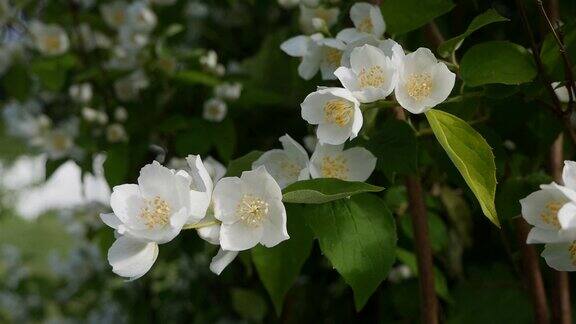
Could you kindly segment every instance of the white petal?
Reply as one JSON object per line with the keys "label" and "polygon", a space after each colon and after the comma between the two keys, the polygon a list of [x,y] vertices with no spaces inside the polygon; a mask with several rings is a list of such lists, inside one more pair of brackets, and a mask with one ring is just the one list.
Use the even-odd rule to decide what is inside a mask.
{"label": "white petal", "polygon": [[277,182],[281,188],[283,188],[292,183],[297,181],[297,175],[292,174],[286,169],[286,165],[290,165],[292,163],[284,150],[275,149],[263,153],[252,165],[252,169],[255,169],[261,166],[265,167],[267,171]]}
{"label": "white petal", "polygon": [[373,6],[371,4],[364,2],[358,2],[353,5],[350,9],[350,18],[353,22],[354,24],[357,28],[363,23],[364,19],[368,18],[369,20],[370,16],[370,12]]}
{"label": "white petal", "polygon": [[222,223],[220,234],[220,244],[223,249],[230,251],[240,251],[247,250],[257,245],[261,241],[263,233],[263,226],[250,226],[241,221],[231,224]]}
{"label": "white petal", "polygon": [[263,235],[260,241],[261,244],[267,247],[272,247],[276,245],[285,240],[289,239],[286,222],[286,213],[285,208],[283,204],[280,200],[271,200],[273,201],[268,201],[269,205],[269,209],[268,213],[267,218],[263,225],[264,229],[263,231]]}
{"label": "white petal", "polygon": [[347,161],[349,171],[348,172],[348,178],[345,180],[352,181],[366,181],[370,176],[374,170],[376,165],[377,159],[371,152],[366,149],[362,147],[354,147],[346,150],[342,153]]}
{"label": "white petal", "polygon": [[334,73],[335,75],[346,89],[354,93],[354,91],[358,91],[360,89],[360,85],[358,81],[357,76],[353,71],[352,69],[347,68],[343,66],[340,66]]}
{"label": "white petal", "polygon": [[541,255],[545,258],[547,264],[551,267],[559,271],[576,271],[576,259],[570,250],[573,242],[566,243],[546,244],[544,250]]}
{"label": "white petal", "polygon": [[304,120],[311,124],[315,125],[324,122],[324,106],[327,100],[331,99],[330,95],[320,91],[316,91],[307,95],[303,102],[301,104],[301,115]]}
{"label": "white petal", "polygon": [[342,30],[336,35],[336,39],[338,39],[346,43],[352,43],[358,40],[369,36],[370,35],[359,31],[355,28],[347,28]]}
{"label": "white petal", "polygon": [[244,171],[241,176],[242,183],[243,187],[243,192],[252,194],[257,196],[266,200],[271,199],[275,199],[282,200],[282,193],[280,188],[278,184],[270,174],[265,170],[267,169],[262,166],[250,171]]}
{"label": "white petal", "polygon": [[448,69],[445,63],[437,63],[434,67],[432,71],[432,92],[430,95],[433,101],[431,105],[432,107],[437,105],[441,103],[448,98],[454,86],[455,80],[456,75]]}
{"label": "white petal", "polygon": [[114,229],[118,229],[122,222],[114,213],[101,213],[100,216],[101,219],[105,224]]}
{"label": "white petal", "polygon": [[350,64],[355,73],[360,73],[363,69],[367,69],[373,66],[377,66],[386,65],[386,56],[383,51],[376,47],[368,44],[358,47],[352,50],[350,58]]}
{"label": "white petal", "polygon": [[320,68],[322,57],[321,53],[320,48],[311,48],[307,53],[302,59],[301,63],[299,64],[298,69],[299,76],[306,80],[312,79],[317,73]]}
{"label": "white petal", "polygon": [[141,169],[139,178],[138,179],[139,188],[142,196],[146,198],[151,198],[158,196],[165,200],[173,201],[173,196],[174,192],[173,188],[174,182],[174,173],[169,169],[160,165],[156,160],[154,162],[145,166]]}
{"label": "white petal", "polygon": [[226,251],[220,248],[217,254],[212,260],[209,267],[212,272],[218,275],[235,259],[239,252],[235,251]]}
{"label": "white petal", "polygon": [[304,147],[297,142],[291,137],[287,133],[279,138],[280,142],[281,142],[284,149],[289,157],[293,160],[297,161],[301,166],[305,166],[308,162],[308,155]]}
{"label": "white petal", "polygon": [[572,229],[576,228],[576,204],[574,203],[568,202],[570,203],[567,203],[559,210],[558,215],[558,220],[563,230],[564,229]]}
{"label": "white petal", "polygon": [[308,36],[303,35],[299,35],[291,38],[287,40],[280,45],[281,50],[287,54],[294,57],[303,57],[307,52],[310,40]]}
{"label": "white petal", "polygon": [[234,223],[240,218],[236,213],[237,207],[243,195],[242,186],[242,181],[237,177],[224,177],[216,184],[213,195],[214,213],[215,218],[225,223]]}
{"label": "white petal", "polygon": [[568,160],[564,162],[564,166],[562,176],[563,181],[565,186],[571,189],[576,190],[576,162]]}
{"label": "white petal", "polygon": [[427,48],[418,48],[417,50],[411,53],[407,54],[404,58],[403,63],[404,73],[408,74],[415,73],[419,73],[424,70],[436,64],[437,60],[431,50]]}
{"label": "white petal", "polygon": [[115,215],[124,223],[136,228],[143,228],[144,226],[139,216],[141,210],[143,206],[143,202],[140,193],[138,185],[132,184],[125,184],[123,185],[115,186],[111,195],[111,199],[110,201],[111,207]]}
{"label": "white petal", "polygon": [[324,124],[320,124],[317,129],[317,136],[320,143],[325,144],[338,145],[344,143],[348,139],[354,136],[352,133],[352,123],[342,127],[336,124],[330,124],[326,123]]}
{"label": "white petal", "polygon": [[186,159],[191,171],[189,173],[192,178],[191,190],[194,190],[204,192],[212,192],[213,188],[213,183],[211,178],[204,164],[199,155],[189,155]]}
{"label": "white petal", "polygon": [[121,236],[112,245],[108,252],[108,260],[113,268],[113,272],[121,276],[134,280],[142,276],[150,270],[156,259],[158,254],[158,245],[152,242],[148,243],[135,240],[126,236]]}
{"label": "white petal", "polygon": [[220,235],[220,225],[214,225],[212,226],[208,226],[200,228],[197,231],[198,235],[204,240],[211,244],[218,245],[219,245]]}
{"label": "white petal", "polygon": [[526,243],[529,244],[555,243],[563,242],[567,241],[561,236],[557,230],[542,229],[538,227],[533,227],[528,234]]}

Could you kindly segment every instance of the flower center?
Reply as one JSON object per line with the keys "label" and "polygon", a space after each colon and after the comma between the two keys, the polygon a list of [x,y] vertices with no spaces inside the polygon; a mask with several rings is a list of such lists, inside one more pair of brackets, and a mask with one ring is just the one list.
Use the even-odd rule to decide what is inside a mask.
{"label": "flower center", "polygon": [[60,133],[54,133],[51,140],[53,149],[57,151],[63,151],[69,148],[71,144],[71,142],[69,138],[65,135]]}
{"label": "flower center", "polygon": [[414,100],[419,101],[429,96],[432,90],[432,79],[430,73],[423,73],[419,74],[413,74],[408,77],[408,81],[406,83],[406,88],[409,96],[411,96]]}
{"label": "flower center", "polygon": [[164,226],[169,223],[170,217],[170,213],[171,209],[167,202],[159,197],[160,196],[156,196],[152,199],[145,200],[145,205],[142,209],[140,215],[143,219],[147,227],[151,229]]}
{"label": "flower center", "polygon": [[568,249],[569,252],[572,265],[576,266],[576,241],[572,241]]}
{"label": "flower center", "polygon": [[369,33],[371,33],[373,30],[373,25],[371,20],[370,17],[367,17],[362,20],[357,28],[360,32]]}
{"label": "flower center", "polygon": [[263,200],[259,197],[249,194],[245,194],[242,198],[237,208],[237,212],[241,219],[245,224],[249,226],[256,227],[260,226],[266,217],[268,213],[268,203]]}
{"label": "flower center", "polygon": [[316,18],[318,18],[322,19],[326,22],[328,22],[328,19],[329,21],[331,17],[330,12],[331,11],[322,7],[318,7],[315,11],[314,13]]}
{"label": "flower center", "polygon": [[280,166],[285,175],[289,177],[298,177],[300,173],[300,169],[298,165],[294,163],[287,161],[282,161]]}
{"label": "flower center", "polygon": [[49,35],[44,37],[44,44],[47,49],[54,50],[58,50],[60,47],[60,37],[56,35]]}
{"label": "flower center", "polygon": [[327,156],[323,157],[321,166],[321,170],[323,177],[330,178],[336,178],[344,180],[348,177],[348,173],[349,169],[348,168],[347,161],[341,154],[336,156]]}
{"label": "flower center", "polygon": [[368,69],[363,68],[358,77],[359,78],[360,86],[363,88],[370,87],[374,87],[376,88],[381,86],[385,82],[384,73],[383,69],[379,66],[373,66]]}
{"label": "flower center", "polygon": [[545,209],[540,213],[540,217],[543,222],[547,224],[552,226],[557,229],[560,229],[560,224],[557,216],[558,212],[564,203],[562,201],[558,201],[552,200],[546,204]]}
{"label": "flower center", "polygon": [[338,67],[341,65],[342,51],[339,50],[335,48],[330,47],[326,47],[325,50],[324,54],[326,62],[328,62],[331,66]]}
{"label": "flower center", "polygon": [[324,106],[324,110],[325,118],[327,122],[334,123],[341,127],[345,126],[349,123],[352,118],[353,114],[353,104],[347,100],[341,99],[333,99],[326,102]]}

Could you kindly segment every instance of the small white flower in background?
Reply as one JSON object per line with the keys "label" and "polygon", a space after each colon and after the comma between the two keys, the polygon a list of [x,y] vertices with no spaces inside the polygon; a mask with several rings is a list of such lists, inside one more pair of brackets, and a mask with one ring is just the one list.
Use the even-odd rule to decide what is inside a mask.
{"label": "small white flower in background", "polygon": [[41,137],[35,138],[32,143],[33,145],[41,147],[42,150],[45,151],[50,159],[60,159],[73,154],[75,149],[74,144],[74,140],[78,134],[79,122],[76,118],[72,118],[59,124],[55,128],[47,130]]}
{"label": "small white flower in background", "polygon": [[354,147],[344,150],[344,144],[339,145],[318,144],[310,160],[310,171],[312,178],[335,178],[348,181],[358,181],[362,182],[367,180],[375,169],[377,158],[369,151],[362,147]]}
{"label": "small white flower in background", "polygon": [[84,120],[91,123],[97,121],[98,117],[98,111],[90,107],[83,107],[81,111],[82,116]]}
{"label": "small white flower in background", "polygon": [[215,87],[214,92],[215,96],[222,99],[231,101],[236,100],[240,97],[242,90],[242,84],[238,82],[230,83],[226,82],[221,84],[220,84]]}
{"label": "small white flower in background", "polygon": [[576,241],[567,241],[569,242],[556,243],[552,243],[546,244],[544,249],[541,255],[545,258],[546,263],[552,268],[558,271],[576,271]]}
{"label": "small white flower in background", "polygon": [[149,32],[154,29],[157,23],[157,18],[154,12],[148,7],[146,3],[142,1],[138,1],[133,3],[129,5],[126,11],[126,22],[130,28],[138,31],[145,32]]}
{"label": "small white flower in background", "polygon": [[109,118],[106,112],[102,110],[97,110],[97,112],[96,121],[101,125],[105,125],[108,123],[109,119]]}
{"label": "small white flower in background", "polygon": [[218,63],[218,57],[217,53],[213,50],[210,50],[200,57],[199,61],[202,66],[207,69],[214,69]]}
{"label": "small white flower in background", "polygon": [[99,7],[104,20],[110,27],[114,28],[118,28],[126,23],[127,17],[126,19],[128,4],[124,1],[114,1],[114,2],[103,4]]}
{"label": "small white flower in background", "polygon": [[189,209],[192,203],[189,193],[190,183],[190,176],[184,171],[175,172],[162,166],[156,161],[141,168],[138,184],[126,184],[113,187],[111,198],[111,205],[113,213],[100,215],[103,222],[114,229],[120,236],[109,250],[108,259],[113,268],[114,273],[132,280],[140,277],[148,271],[155,261],[158,254],[158,244],[169,242],[178,235],[189,217]]}
{"label": "small white flower in background", "polygon": [[[568,103],[570,99],[568,88],[564,85],[562,87],[560,82],[554,82],[551,84],[553,88],[556,95],[560,102],[564,103]],[[573,93],[573,100],[576,101],[576,94]]]}
{"label": "small white flower in background", "polygon": [[313,135],[306,135],[303,139],[304,145],[307,151],[312,152],[314,151],[318,141],[317,137]]}
{"label": "small white flower in background", "polygon": [[305,5],[300,5],[300,25],[303,32],[307,34],[311,34],[318,31],[315,27],[313,21],[315,18],[322,19],[324,22],[326,27],[329,28],[336,24],[339,13],[339,8],[328,8],[321,6],[314,7],[310,7]]}
{"label": "small white flower in background", "polygon": [[353,50],[350,58],[351,68],[343,67],[339,67],[334,73],[338,78],[344,87],[350,91],[361,103],[368,103],[383,99],[392,93],[396,85],[398,76],[396,64],[379,49],[370,45],[364,45]]}
{"label": "small white flower in background", "polygon": [[226,251],[240,251],[249,249],[260,243],[267,247],[272,247],[289,238],[286,225],[286,212],[282,200],[282,193],[280,187],[264,167],[260,167],[255,170],[243,172],[240,178],[236,177],[227,177],[222,179],[216,184],[213,195],[214,211],[215,218],[221,221],[220,242],[221,248]]}
{"label": "small white flower in background", "polygon": [[203,118],[209,121],[216,122],[220,122],[226,117],[227,111],[227,104],[219,98],[211,98],[204,103],[203,110]]}
{"label": "small white flower in background", "polygon": [[393,283],[398,283],[404,280],[411,278],[413,274],[409,267],[405,264],[401,264],[392,268],[388,276],[388,280],[389,280]]}
{"label": "small white flower in background", "polygon": [[138,51],[134,51],[122,46],[115,46],[112,50],[112,55],[110,59],[106,62],[105,66],[110,69],[129,70],[137,68],[138,64]]}
{"label": "small white flower in background", "polygon": [[116,123],[107,126],[106,131],[106,138],[108,142],[113,143],[124,142],[128,141],[128,136],[125,129],[123,125]]}
{"label": "small white flower in background", "polygon": [[121,27],[119,31],[119,36],[118,34],[120,45],[128,51],[137,51],[141,49],[148,44],[149,40],[148,35],[140,31],[133,29],[129,27]]}
{"label": "small white flower in background", "polygon": [[7,134],[16,137],[27,139],[38,136],[42,131],[44,127],[41,125],[39,115],[41,114],[42,108],[39,102],[35,100],[29,100],[21,104],[17,101],[10,101],[2,107],[2,115]]}
{"label": "small white flower in background", "polygon": [[264,153],[252,164],[252,168],[256,169],[261,166],[264,166],[268,172],[276,181],[282,189],[296,181],[309,179],[309,158],[305,149],[298,143],[288,135],[284,135],[279,139],[284,149],[274,149]]}
{"label": "small white flower in background", "polygon": [[381,38],[385,31],[386,26],[380,9],[378,6],[363,2],[360,2],[353,5],[350,10],[350,17],[355,27],[356,28],[348,28],[341,31],[338,35],[345,37],[350,42],[368,35],[372,35],[377,38]]}
{"label": "small white flower in background", "polygon": [[318,125],[317,132],[317,136],[320,143],[324,143],[336,145],[344,143],[348,139],[352,139],[356,137],[362,127],[363,119],[358,100],[348,90],[341,88],[324,88],[310,94],[304,99],[301,105],[301,110],[302,118],[312,125]]}
{"label": "small white flower in background", "polygon": [[49,55],[60,55],[68,51],[70,45],[68,36],[62,27],[54,24],[44,24],[34,20],[30,25],[30,30],[34,39],[35,44],[38,50],[44,54]]}
{"label": "small white flower in background", "polygon": [[121,107],[123,106],[119,106],[115,109],[114,114],[114,119],[119,122],[124,122],[126,121],[128,117],[128,113],[126,109],[127,108]]}
{"label": "small white flower in background", "polygon": [[148,87],[149,81],[144,71],[142,70],[137,70],[128,75],[114,82],[114,87],[116,94],[120,100],[125,101],[130,101],[135,99],[139,96],[140,91]]}
{"label": "small white flower in background", "polygon": [[75,84],[70,86],[69,90],[69,94],[72,99],[73,100],[80,103],[87,103],[91,101],[92,99],[93,94],[92,87],[90,83],[82,83],[78,84]]}
{"label": "small white flower in background", "polygon": [[446,100],[454,87],[455,79],[455,74],[449,70],[446,64],[438,61],[430,50],[426,48],[420,48],[415,51],[404,56],[399,67],[399,79],[398,84],[395,89],[395,95],[398,102],[401,106],[410,112],[416,114],[423,113]]}
{"label": "small white flower in background", "polygon": [[187,4],[185,8],[185,15],[191,17],[191,18],[200,19],[207,17],[209,13],[209,9],[207,5],[204,3],[197,1],[192,1]]}

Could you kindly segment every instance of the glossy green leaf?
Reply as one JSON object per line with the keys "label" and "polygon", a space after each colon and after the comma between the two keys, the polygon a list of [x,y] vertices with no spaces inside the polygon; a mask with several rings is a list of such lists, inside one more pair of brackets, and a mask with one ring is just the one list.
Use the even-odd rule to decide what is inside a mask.
{"label": "glossy green leaf", "polygon": [[[542,45],[540,55],[547,72],[550,74],[554,81],[565,80],[564,69],[564,63],[556,41],[552,33],[548,33]],[[572,21],[560,27],[560,31],[563,37],[562,38],[567,53],[569,58],[572,63],[576,62],[576,22]],[[571,66],[574,70],[574,65]]]}
{"label": "glossy green leaf", "polygon": [[227,170],[226,177],[232,177],[236,176],[240,177],[243,171],[248,171],[252,169],[252,163],[258,159],[264,152],[258,151],[251,151],[251,152],[243,156],[233,160],[229,164]]}
{"label": "glossy green leaf", "polygon": [[508,21],[510,20],[500,15],[495,9],[490,9],[485,12],[474,18],[470,24],[465,32],[444,42],[438,47],[438,51],[439,55],[445,58],[449,57],[454,52],[460,47],[464,40],[474,32],[479,29],[487,25],[498,22]]}
{"label": "glossy green leaf", "polygon": [[375,195],[369,194],[363,194],[346,199],[338,200],[325,204],[307,207],[314,208],[315,212],[307,213],[307,221],[319,241],[321,250],[344,279],[353,288],[356,310],[362,309],[372,294],[387,276],[395,259],[396,243],[397,239],[394,218],[383,201]]}
{"label": "glossy green leaf", "polygon": [[491,41],[478,44],[469,49],[465,54],[461,62],[461,76],[467,86],[473,87],[487,84],[498,83],[514,85],[529,82],[534,79],[537,73],[536,68],[531,55],[524,47],[507,41]]}
{"label": "glossy green leaf", "polygon": [[271,298],[278,315],[282,312],[284,297],[297,278],[304,263],[309,256],[313,245],[313,235],[310,229],[305,222],[305,217],[316,209],[307,205],[286,204],[287,214],[287,226],[290,239],[285,241],[274,247],[268,248],[259,245],[251,250],[252,258],[259,276],[264,286],[268,292]]}
{"label": "glossy green leaf", "polygon": [[431,21],[435,18],[449,12],[455,5],[449,0],[384,0],[381,5],[382,13],[387,25],[387,32],[393,34],[402,34],[420,27]]}
{"label": "glossy green leaf", "polygon": [[330,178],[321,178],[308,180],[299,181],[290,185],[283,190],[283,202],[294,203],[320,204],[348,197],[354,195],[367,192],[378,192],[383,190],[384,188],[372,185],[362,182],[353,182]]}
{"label": "glossy green leaf", "polygon": [[494,155],[491,148],[483,137],[464,121],[448,113],[438,110],[433,109],[426,112],[426,116],[436,137],[478,200],[483,212],[495,225],[499,226],[499,222],[494,202],[496,189],[496,168],[494,159]]}
{"label": "glossy green leaf", "polygon": [[377,163],[378,169],[382,170],[387,178],[392,182],[397,174],[403,175],[413,173],[417,171],[417,141],[413,129],[405,122],[393,119],[389,119],[380,127],[380,130],[371,137],[367,144],[367,148],[378,158]]}

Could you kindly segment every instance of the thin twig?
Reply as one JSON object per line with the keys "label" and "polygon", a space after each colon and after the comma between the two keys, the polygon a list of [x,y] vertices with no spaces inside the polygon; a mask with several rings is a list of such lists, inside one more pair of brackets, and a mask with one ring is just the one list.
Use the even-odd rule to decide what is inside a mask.
{"label": "thin twig", "polygon": [[560,54],[563,60],[565,77],[567,83],[567,87],[569,96],[568,108],[568,112],[572,112],[574,108],[574,95],[576,92],[576,85],[574,81],[574,76],[572,72],[572,64],[570,59],[568,55],[564,44],[562,40],[558,34],[545,9],[541,0],[536,0],[543,17],[545,18],[547,25],[551,32],[559,48]]}

